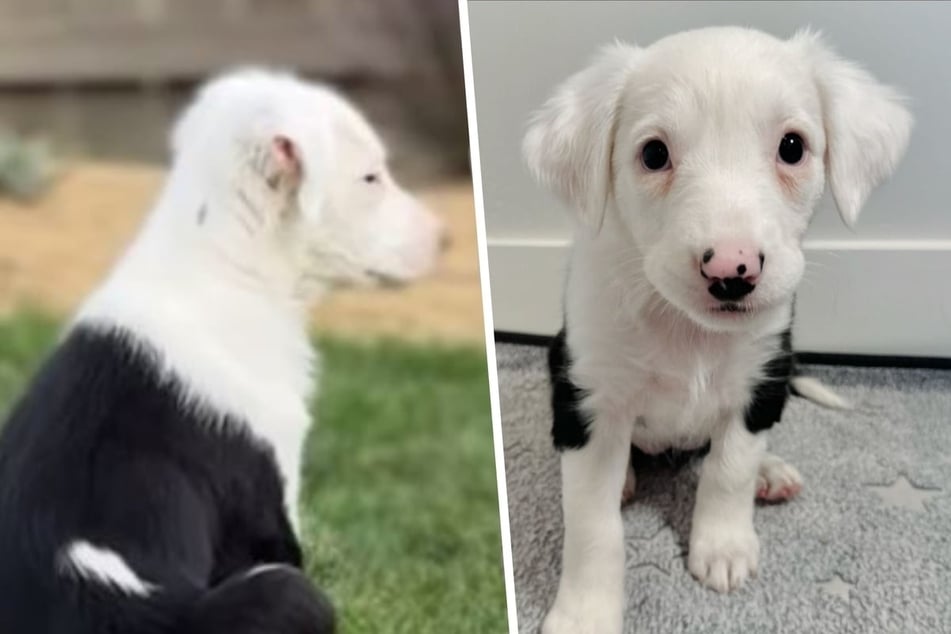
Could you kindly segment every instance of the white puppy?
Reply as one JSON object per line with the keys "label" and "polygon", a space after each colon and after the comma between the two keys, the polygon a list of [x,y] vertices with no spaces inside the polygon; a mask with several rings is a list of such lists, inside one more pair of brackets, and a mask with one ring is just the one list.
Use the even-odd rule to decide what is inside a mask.
{"label": "white puppy", "polygon": [[284,74],[251,69],[226,75],[206,85],[174,129],[172,140],[174,162],[168,182],[146,225],[110,277],[81,309],[77,322],[98,322],[126,327],[163,348],[167,367],[212,405],[246,420],[257,435],[273,444],[286,485],[286,505],[296,528],[301,447],[310,422],[308,411],[317,361],[310,343],[308,311],[325,291],[340,285],[404,283],[427,273],[435,262],[444,231],[438,218],[396,184],[388,171],[384,146],[365,118],[333,90]]}
{"label": "white puppy", "polygon": [[438,255],[442,231],[438,219],[392,182],[381,142],[360,113],[330,90],[283,74],[243,70],[204,86],[173,134],[174,160],[166,183],[142,230],[109,276],[91,296],[10,417],[0,440],[0,632],[102,631],[240,633],[267,631],[326,634],[336,627],[330,604],[303,573],[301,548],[296,532],[301,450],[309,425],[316,359],[310,343],[308,309],[324,290],[343,284],[409,281],[429,271]]}
{"label": "white puppy", "polygon": [[794,496],[802,484],[797,470],[767,452],[764,432],[778,420],[791,387],[832,404],[835,397],[812,382],[794,379],[789,337],[794,293],[805,269],[801,241],[827,179],[843,219],[852,225],[871,190],[893,171],[907,144],[912,121],[898,94],[858,67],[837,57],[813,34],[804,31],[786,41],[746,28],[711,28],[674,35],[643,49],[618,43],[605,49],[591,66],[567,80],[537,114],[526,137],[523,150],[535,175],[577,210],[578,226],[566,288],[566,327],[551,349],[555,444],[562,452],[564,551],[560,588],[544,626],[545,633],[616,633],[622,631],[624,555],[619,507],[632,445],[646,453],[710,447],[701,469],[689,545],[688,568],[703,584],[723,592],[737,587],[758,568],[759,544],[753,525],[754,495],[773,500]]}

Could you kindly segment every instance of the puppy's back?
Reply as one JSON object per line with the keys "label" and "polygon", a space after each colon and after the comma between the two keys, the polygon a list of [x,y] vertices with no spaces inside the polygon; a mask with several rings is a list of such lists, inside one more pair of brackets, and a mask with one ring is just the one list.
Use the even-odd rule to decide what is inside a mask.
{"label": "puppy's back", "polygon": [[270,454],[251,442],[239,423],[189,400],[176,380],[159,372],[159,354],[125,331],[78,326],[53,353],[14,410],[0,437],[0,632],[99,631],[106,624],[134,624],[143,631],[163,632],[184,606],[197,601],[208,580],[221,579],[254,563],[221,552],[215,535],[226,529],[231,505],[259,505],[263,514],[281,498],[281,484]]}

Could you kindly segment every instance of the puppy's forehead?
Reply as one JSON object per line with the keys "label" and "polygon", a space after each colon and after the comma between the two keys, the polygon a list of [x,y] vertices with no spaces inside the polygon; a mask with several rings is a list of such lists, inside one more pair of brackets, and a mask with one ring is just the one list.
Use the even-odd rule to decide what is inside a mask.
{"label": "puppy's forehead", "polygon": [[787,42],[761,32],[738,28],[712,28],[680,33],[661,40],[643,50],[643,55],[628,86],[626,103],[637,113],[659,117],[658,123],[681,120],[691,114],[721,120],[725,123],[741,116],[758,120],[815,116],[819,111],[818,93],[808,61],[802,58],[801,51]]}
{"label": "puppy's forehead", "polygon": [[385,156],[385,149],[379,136],[364,116],[344,98],[331,89],[321,86],[308,86],[308,99],[297,108],[297,117],[306,118],[322,117],[329,122],[333,135],[333,143],[339,147],[358,152],[371,160],[382,160]]}
{"label": "puppy's forehead", "polygon": [[758,56],[785,51],[787,42],[761,31],[739,27],[711,27],[680,32],[661,39],[649,46],[644,50],[664,55],[673,61],[679,58],[691,58],[713,56],[736,60],[748,56]]}

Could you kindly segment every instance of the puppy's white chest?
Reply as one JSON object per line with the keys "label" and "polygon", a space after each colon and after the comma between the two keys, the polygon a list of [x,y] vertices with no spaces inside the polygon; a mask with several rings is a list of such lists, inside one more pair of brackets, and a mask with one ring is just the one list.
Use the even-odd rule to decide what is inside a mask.
{"label": "puppy's white chest", "polygon": [[749,396],[750,377],[757,369],[736,354],[736,350],[700,342],[693,346],[685,345],[654,349],[649,346],[641,346],[641,352],[646,356],[633,376],[636,398],[632,408],[635,414],[631,441],[646,452],[653,453],[671,448],[689,449],[699,447],[707,442],[715,426],[731,415],[745,407]]}
{"label": "puppy's white chest", "polygon": [[702,368],[696,368],[682,373],[674,373],[668,368],[663,371],[649,372],[638,389],[641,395],[631,441],[647,453],[654,453],[671,448],[689,449],[701,446],[708,440],[712,429],[720,419],[720,414],[730,399],[724,390],[724,386]]}

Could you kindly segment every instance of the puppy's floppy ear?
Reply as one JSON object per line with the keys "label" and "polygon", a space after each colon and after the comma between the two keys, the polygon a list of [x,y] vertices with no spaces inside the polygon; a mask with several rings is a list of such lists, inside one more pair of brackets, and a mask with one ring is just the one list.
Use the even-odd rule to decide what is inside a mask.
{"label": "puppy's floppy ear", "polygon": [[291,137],[283,134],[273,134],[261,156],[261,173],[265,180],[268,187],[275,191],[283,191],[288,192],[296,190],[300,185],[303,175],[303,158],[301,149]]}
{"label": "puppy's floppy ear", "polygon": [[523,153],[527,163],[536,178],[579,211],[583,222],[599,229],[610,193],[612,178],[611,160],[622,93],[639,54],[637,47],[616,43],[603,49],[591,66],[567,79],[535,115],[523,142]]}
{"label": "puppy's floppy ear", "polygon": [[905,98],[894,89],[880,83],[869,73],[857,65],[839,57],[813,32],[805,31],[795,34],[793,42],[805,48],[804,53],[812,63],[821,99],[827,144],[825,157],[827,178],[840,215],[848,226],[853,226],[869,193],[891,175],[907,146],[914,118],[904,105]]}

